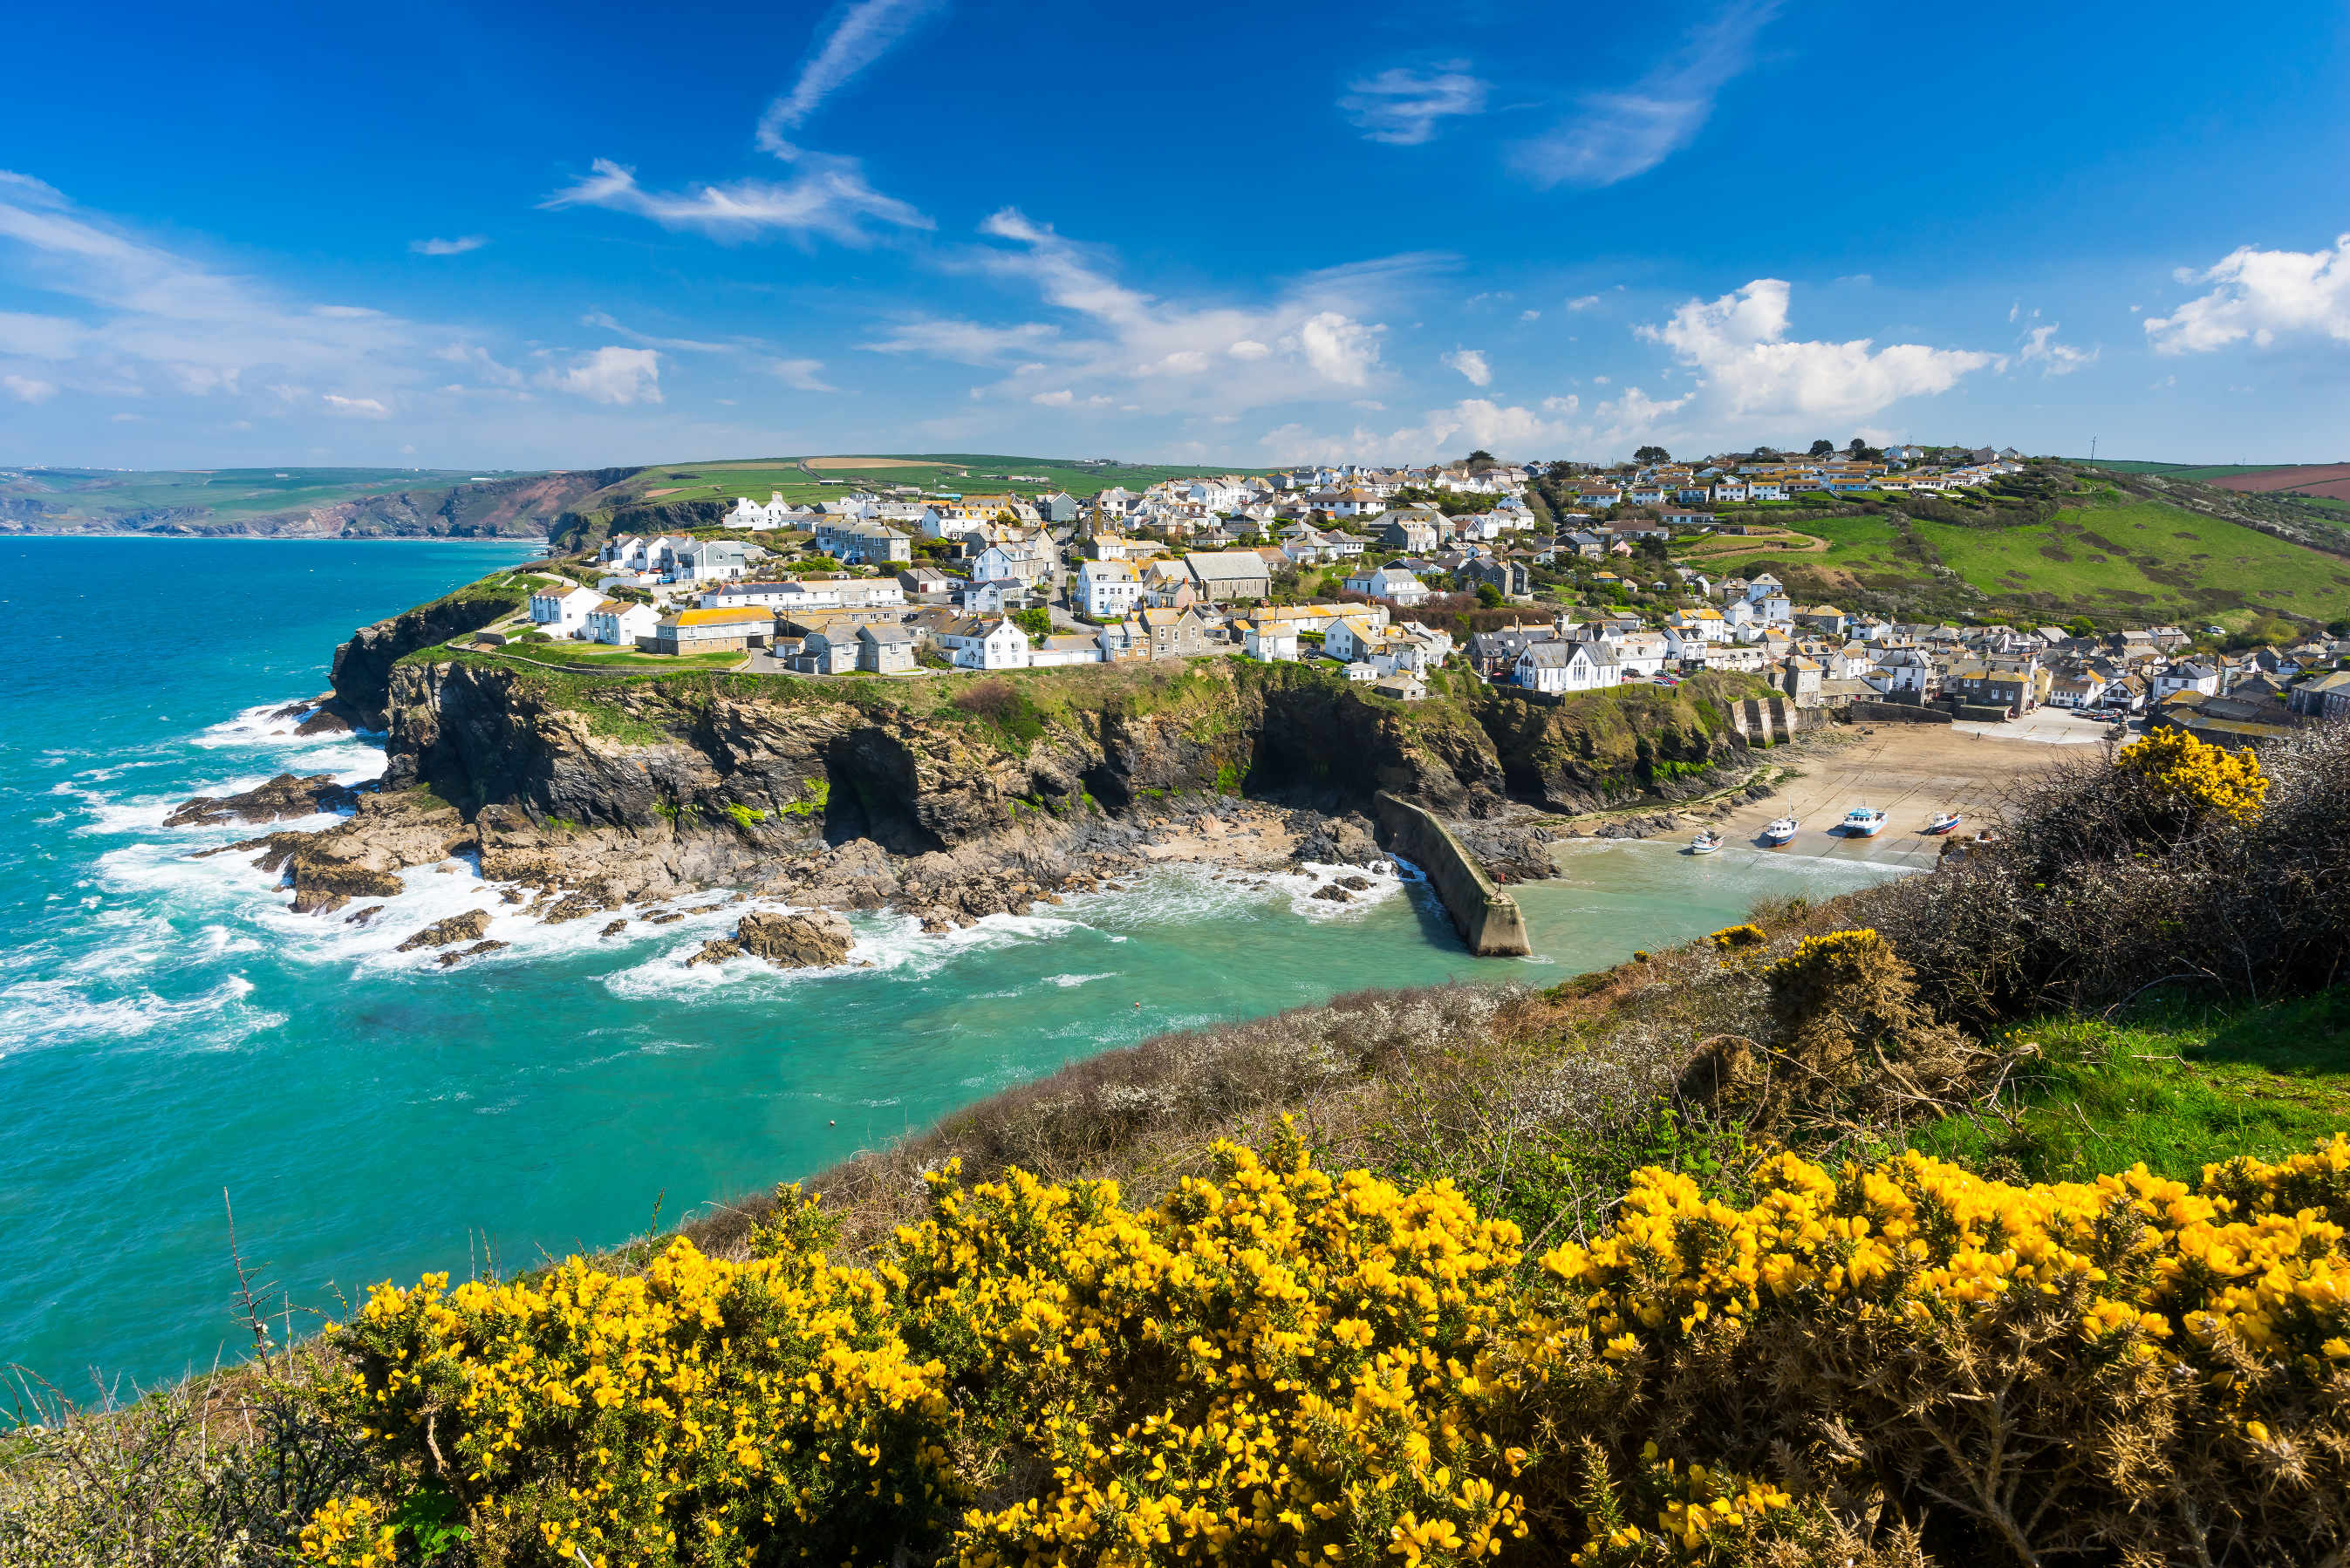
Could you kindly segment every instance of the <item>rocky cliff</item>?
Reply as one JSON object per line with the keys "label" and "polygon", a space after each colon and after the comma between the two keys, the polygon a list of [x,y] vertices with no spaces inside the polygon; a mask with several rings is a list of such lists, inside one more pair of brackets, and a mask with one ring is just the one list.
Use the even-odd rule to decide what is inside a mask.
{"label": "rocky cliff", "polygon": [[525,590],[506,585],[503,578],[490,578],[357,630],[349,640],[337,647],[329,679],[335,694],[357,722],[373,731],[385,729],[393,666],[405,656],[484,626],[519,607],[527,597]]}

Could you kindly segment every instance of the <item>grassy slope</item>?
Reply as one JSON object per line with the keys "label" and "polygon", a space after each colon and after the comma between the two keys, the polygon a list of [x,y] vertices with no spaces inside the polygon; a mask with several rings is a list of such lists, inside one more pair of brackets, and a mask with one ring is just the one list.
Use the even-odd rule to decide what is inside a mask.
{"label": "grassy slope", "polygon": [[1914,1140],[1918,1146],[1981,1168],[1990,1160],[2035,1180],[2075,1179],[2143,1161],[2159,1173],[2191,1180],[2205,1164],[2243,1154],[2272,1158],[2331,1135],[2350,1121],[2350,998],[2334,991],[2314,997],[2226,1011],[2154,1011],[2119,1022],[2063,1018],[2017,1029],[2013,1037],[2038,1042],[2044,1056],[2026,1079],[2012,1124],[1993,1116],[1953,1117],[1927,1128]]}
{"label": "grassy slope", "polygon": [[[2161,502],[2110,503],[2066,509],[2048,524],[2004,529],[1971,528],[1923,521],[1913,524],[1919,537],[1969,582],[2001,600],[2021,600],[2025,595],[2052,594],[2069,609],[2183,617],[2213,615],[2231,609],[2281,608],[2324,620],[2350,612],[2350,562]],[[1912,579],[1922,574],[1919,561],[1902,551],[1894,524],[1881,516],[1804,520],[1789,527],[1829,541],[1827,552],[1797,557],[1804,565],[1852,573],[1865,587],[1875,578]],[[1708,568],[1764,567],[1788,557],[1775,551],[1708,556]]]}
{"label": "grassy slope", "polygon": [[229,522],[303,507],[328,504],[390,491],[444,485],[472,477],[463,471],[293,468],[210,471],[112,472],[76,470],[27,470],[23,480],[0,481],[0,497],[34,497],[77,516],[90,517],[165,508],[206,507],[216,520]]}

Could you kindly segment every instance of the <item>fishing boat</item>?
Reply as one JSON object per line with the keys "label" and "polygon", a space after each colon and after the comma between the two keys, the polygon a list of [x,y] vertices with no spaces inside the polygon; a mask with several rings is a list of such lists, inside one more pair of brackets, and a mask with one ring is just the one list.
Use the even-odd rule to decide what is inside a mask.
{"label": "fishing boat", "polygon": [[1723,846],[1723,839],[1720,833],[1711,827],[1700,830],[1692,839],[1689,846],[1689,852],[1694,855],[1707,855],[1718,852]]}
{"label": "fishing boat", "polygon": [[1939,836],[1950,834],[1962,820],[1961,814],[1950,812],[1937,812],[1932,817],[1925,831],[1928,835]]}
{"label": "fishing boat", "polygon": [[1762,829],[1761,836],[1764,844],[1774,846],[1787,844],[1796,836],[1799,826],[1798,819],[1790,814],[1773,820]]}
{"label": "fishing boat", "polygon": [[1887,822],[1887,815],[1884,811],[1864,805],[1851,809],[1843,819],[1841,826],[1846,834],[1855,836],[1874,837],[1882,832]]}

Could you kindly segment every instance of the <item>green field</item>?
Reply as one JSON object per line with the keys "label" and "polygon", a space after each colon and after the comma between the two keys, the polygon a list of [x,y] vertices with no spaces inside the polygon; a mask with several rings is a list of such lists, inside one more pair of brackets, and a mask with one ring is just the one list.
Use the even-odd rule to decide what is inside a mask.
{"label": "green field", "polygon": [[2153,474],[2162,477],[2196,481],[2266,472],[2290,464],[2229,464],[2201,465],[2147,461],[2076,459],[2059,459],[2080,467],[2102,469],[2126,473]]}
{"label": "green field", "polygon": [[207,508],[214,521],[227,522],[411,488],[444,486],[473,477],[465,472],[395,469],[288,468],[140,472],[57,469],[10,469],[0,482],[0,499],[34,498],[71,516],[88,517],[175,508]]}
{"label": "green field", "polygon": [[[854,467],[822,466],[812,473],[795,458],[668,462],[652,467],[603,493],[598,504],[616,505],[637,502],[671,503],[749,496],[763,503],[778,493],[789,503],[808,503],[835,496],[854,486],[912,485],[928,491],[1007,493],[1030,496],[1063,491],[1083,498],[1116,484],[1135,491],[1162,481],[1210,472],[1263,472],[1263,469],[1154,464],[1089,464],[1077,462],[978,453],[861,454],[874,462]],[[1008,472],[1037,477],[1015,481],[1003,478]]]}
{"label": "green field", "polygon": [[[1969,583],[1998,600],[2074,612],[2222,618],[2279,609],[2325,621],[2350,614],[2350,561],[2162,503],[2134,502],[2064,509],[2047,524],[2002,528],[1977,528],[1923,521],[1910,524],[1919,540]],[[1825,553],[1793,555],[1774,551],[1706,556],[1704,565],[1714,570],[1804,567],[1850,573],[1861,588],[1918,579],[1926,568],[1915,555],[1904,552],[1894,522],[1881,515],[1806,520],[1788,526],[1830,542]]]}

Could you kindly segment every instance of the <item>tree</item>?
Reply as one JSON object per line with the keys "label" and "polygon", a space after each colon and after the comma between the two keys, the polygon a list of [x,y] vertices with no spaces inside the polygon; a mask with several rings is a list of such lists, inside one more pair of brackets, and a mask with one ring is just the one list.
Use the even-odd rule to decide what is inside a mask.
{"label": "tree", "polygon": [[1847,449],[1848,452],[1856,456],[1868,449],[1867,444],[1863,438],[1856,436],[1850,441]]}
{"label": "tree", "polygon": [[1476,597],[1482,607],[1489,608],[1501,607],[1504,601],[1504,596],[1495,585],[1489,582],[1480,584],[1476,590]]}
{"label": "tree", "polygon": [[1010,617],[1013,624],[1033,639],[1041,639],[1051,635],[1054,629],[1050,611],[1042,607],[1033,607],[1016,612]]}
{"label": "tree", "polygon": [[1820,457],[1832,455],[1835,450],[1833,441],[1824,439],[1813,441],[1809,449],[1809,456]]}
{"label": "tree", "polygon": [[1658,445],[1644,445],[1635,450],[1634,457],[1637,461],[1646,462],[1659,462],[1670,461],[1669,450]]}
{"label": "tree", "polygon": [[1481,462],[1491,463],[1496,461],[1490,452],[1480,449],[1470,453],[1467,462],[1472,464]]}

